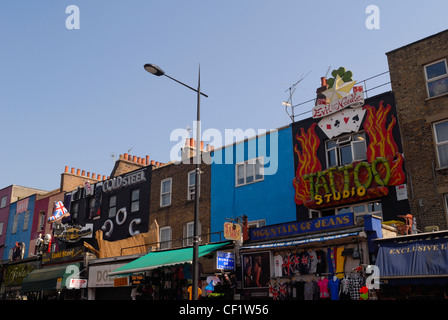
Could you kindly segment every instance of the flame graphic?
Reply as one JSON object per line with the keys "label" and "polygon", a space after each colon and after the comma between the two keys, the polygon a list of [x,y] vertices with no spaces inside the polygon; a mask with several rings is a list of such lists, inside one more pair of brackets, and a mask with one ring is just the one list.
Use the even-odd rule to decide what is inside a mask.
{"label": "flame graphic", "polygon": [[298,164],[296,172],[296,176],[293,180],[293,185],[295,189],[295,201],[297,205],[301,205],[309,198],[310,190],[309,183],[302,176],[322,170],[322,166],[317,156],[317,151],[320,144],[320,141],[315,132],[315,128],[318,123],[313,123],[309,128],[307,132],[302,128],[300,128],[301,134],[297,134],[295,138],[301,145],[302,153],[298,148],[296,143],[294,147],[294,151],[298,158]]}
{"label": "flame graphic", "polygon": [[[391,116],[391,121],[387,127],[386,126],[387,115],[388,115],[392,107],[388,104],[385,108],[382,101],[381,101],[378,109],[370,105],[366,105],[363,107],[367,112],[364,128],[369,137],[370,142],[367,151],[367,161],[371,163],[378,157],[383,157],[387,159],[390,165],[391,172],[391,176],[388,184],[394,186],[404,183],[405,175],[402,167],[403,163],[403,155],[399,151],[396,143],[393,137],[392,131],[397,122],[395,117]],[[385,173],[385,169],[383,166],[379,166],[378,171],[382,177]]]}

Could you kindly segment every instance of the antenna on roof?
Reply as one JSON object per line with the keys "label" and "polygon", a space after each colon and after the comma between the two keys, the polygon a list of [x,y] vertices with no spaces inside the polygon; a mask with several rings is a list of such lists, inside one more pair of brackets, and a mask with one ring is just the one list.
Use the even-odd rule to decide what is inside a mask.
{"label": "antenna on roof", "polygon": [[[301,75],[300,79],[283,92],[285,92],[289,91],[289,98],[286,102],[284,101],[283,100],[282,104],[285,108],[285,111],[293,122],[294,122],[294,107],[292,101],[292,97],[296,89],[296,87],[300,82],[304,80],[306,76],[308,76],[311,72],[310,70],[305,76]],[[291,115],[288,111],[288,107],[291,107]]]}

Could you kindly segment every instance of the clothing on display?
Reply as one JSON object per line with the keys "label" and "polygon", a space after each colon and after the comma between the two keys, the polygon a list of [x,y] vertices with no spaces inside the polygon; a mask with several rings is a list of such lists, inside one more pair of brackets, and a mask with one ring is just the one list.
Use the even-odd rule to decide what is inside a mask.
{"label": "clothing on display", "polygon": [[[345,258],[342,254],[344,247],[328,247],[330,248],[314,250],[306,249],[289,252],[276,253],[274,256],[274,277],[269,282],[269,296],[275,300],[317,300],[321,299],[342,300],[360,300],[360,288],[365,284],[365,280],[360,271],[360,267],[356,268],[349,274],[344,273]],[[299,276],[306,275],[303,279]]]}

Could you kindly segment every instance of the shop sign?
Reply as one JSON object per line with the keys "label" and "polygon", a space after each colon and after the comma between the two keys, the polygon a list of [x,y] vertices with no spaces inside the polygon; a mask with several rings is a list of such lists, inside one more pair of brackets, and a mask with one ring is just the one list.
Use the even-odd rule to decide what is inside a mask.
{"label": "shop sign", "polygon": [[303,221],[299,221],[276,225],[262,227],[260,228],[255,228],[250,230],[250,240],[264,240],[287,236],[292,236],[321,231],[353,226],[354,224],[354,220],[353,213],[346,213],[333,216],[324,217],[316,219]]}
{"label": "shop sign", "polygon": [[[313,108],[312,113],[313,118],[319,118],[330,115],[343,109],[350,107],[354,108],[361,107],[364,103],[364,94],[362,86],[357,86],[353,87],[353,91],[354,92],[334,101],[327,102],[327,99],[318,99],[316,106]],[[327,92],[323,92],[324,95]]]}
{"label": "shop sign", "polygon": [[86,288],[87,288],[87,280],[85,279],[77,279],[71,278],[69,284],[69,288],[75,289]]}
{"label": "shop sign", "polygon": [[145,175],[145,170],[142,170],[134,172],[124,175],[125,176],[120,176],[107,180],[103,182],[102,188],[104,193],[115,191],[128,186],[131,186],[138,183],[147,181],[146,180]]}
{"label": "shop sign", "polygon": [[52,252],[43,254],[42,259],[42,264],[54,263],[66,261],[77,260],[82,259],[85,255],[85,247],[78,247],[71,249],[61,250],[57,252]]}
{"label": "shop sign", "polygon": [[394,116],[389,116],[391,105],[384,106],[384,101],[380,101],[378,107],[367,105],[362,107],[366,114],[363,127],[369,139],[366,143],[366,160],[358,161],[340,166],[324,169],[321,160],[318,155],[323,143],[316,132],[317,122],[312,123],[307,129],[301,127],[294,138],[295,142],[294,149],[297,159],[296,175],[293,180],[293,185],[295,189],[295,200],[296,204],[319,210],[326,207],[331,207],[387,196],[389,192],[389,187],[404,184],[405,176],[403,168],[404,157],[399,151],[398,146],[394,138],[393,129],[397,122]]}
{"label": "shop sign", "polygon": [[219,250],[216,254],[216,269],[227,270],[234,270],[235,266],[235,263],[234,254],[230,252],[219,252]]}
{"label": "shop sign", "polygon": [[141,274],[134,274],[130,276],[131,285],[135,285],[142,284],[144,283],[145,277],[144,273],[139,273]]}
{"label": "shop sign", "polygon": [[24,263],[20,264],[9,265],[6,270],[6,274],[4,280],[5,285],[8,286],[15,286],[20,285],[25,277],[30,273],[37,267],[37,263],[29,263],[23,264]]}
{"label": "shop sign", "polygon": [[230,240],[240,240],[242,235],[241,229],[241,225],[228,222],[227,222],[225,223],[224,224],[224,238]]}
{"label": "shop sign", "polygon": [[83,227],[79,225],[65,225],[62,227],[62,231],[58,229],[58,234],[55,233],[55,238],[56,238],[63,241],[73,243],[78,241],[82,238],[92,238],[92,236],[93,224],[85,224],[87,225]]}
{"label": "shop sign", "polygon": [[114,278],[108,276],[108,273],[113,271],[120,267],[125,265],[127,263],[118,263],[120,264],[95,265],[89,266],[89,277],[88,287],[92,288],[97,287],[114,287]]}
{"label": "shop sign", "polygon": [[114,287],[118,287],[127,286],[129,285],[129,277],[120,277],[118,278],[114,278]]}

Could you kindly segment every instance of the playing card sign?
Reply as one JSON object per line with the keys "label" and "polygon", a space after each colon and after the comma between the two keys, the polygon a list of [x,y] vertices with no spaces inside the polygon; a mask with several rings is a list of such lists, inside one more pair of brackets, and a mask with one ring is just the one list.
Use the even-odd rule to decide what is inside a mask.
{"label": "playing card sign", "polygon": [[348,84],[336,86],[341,82],[337,79],[334,86],[335,86],[323,92],[327,99],[318,99],[316,106],[312,110],[312,118],[321,118],[335,113],[341,110],[349,107],[354,108],[358,108],[364,105],[364,94],[362,86],[353,86],[354,81],[351,82],[351,86],[353,87],[353,93],[349,93],[344,91],[339,90]]}
{"label": "playing card sign", "polygon": [[342,133],[355,132],[359,131],[360,125],[364,117],[366,110],[362,108],[358,108],[356,109],[344,109],[333,114],[329,116],[322,118],[318,124],[319,128],[326,134],[328,138],[332,138]]}

